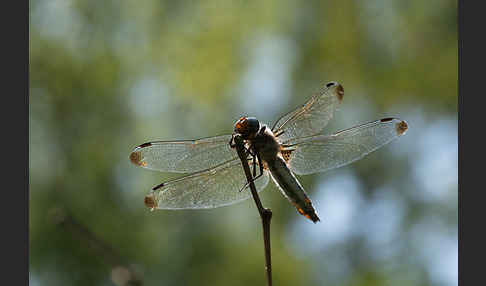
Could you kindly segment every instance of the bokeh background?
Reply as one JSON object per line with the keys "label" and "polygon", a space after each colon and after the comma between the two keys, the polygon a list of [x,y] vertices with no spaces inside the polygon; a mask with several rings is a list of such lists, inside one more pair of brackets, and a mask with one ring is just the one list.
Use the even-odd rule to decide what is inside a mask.
{"label": "bokeh background", "polygon": [[458,243],[457,2],[448,0],[292,1],[156,1],[30,0],[29,192],[29,281],[34,285],[265,285],[263,246],[259,216],[252,200],[219,209],[195,211],[148,211],[142,200],[151,187],[178,175],[143,170],[131,164],[127,156],[134,146],[153,140],[190,139],[231,133],[235,121],[242,115],[254,116],[271,125],[278,117],[303,103],[323,84],[332,80],[340,82],[345,88],[344,101],[324,133],[330,133],[369,121],[392,116],[407,120],[410,127],[406,135],[351,165],[320,174],[300,177],[322,220],[315,225],[298,214],[271,183],[261,195],[263,204],[273,210],[272,231],[273,276],[275,285],[457,285]]}

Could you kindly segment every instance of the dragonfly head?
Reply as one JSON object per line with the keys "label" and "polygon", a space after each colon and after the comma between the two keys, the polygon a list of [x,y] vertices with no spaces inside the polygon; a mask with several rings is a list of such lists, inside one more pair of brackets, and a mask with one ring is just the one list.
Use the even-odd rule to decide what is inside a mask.
{"label": "dragonfly head", "polygon": [[258,120],[256,118],[252,117],[241,117],[235,124],[234,131],[239,134],[244,138],[242,139],[250,139],[254,137],[258,132],[260,129],[260,124]]}

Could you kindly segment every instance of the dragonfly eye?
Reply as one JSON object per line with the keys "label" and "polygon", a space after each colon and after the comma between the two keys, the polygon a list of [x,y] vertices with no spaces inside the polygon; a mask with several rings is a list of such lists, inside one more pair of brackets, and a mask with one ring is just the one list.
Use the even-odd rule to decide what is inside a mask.
{"label": "dragonfly eye", "polygon": [[242,135],[244,139],[248,139],[253,136],[258,132],[260,128],[260,124],[258,120],[256,118],[252,117],[241,117],[235,124],[235,132],[236,132]]}

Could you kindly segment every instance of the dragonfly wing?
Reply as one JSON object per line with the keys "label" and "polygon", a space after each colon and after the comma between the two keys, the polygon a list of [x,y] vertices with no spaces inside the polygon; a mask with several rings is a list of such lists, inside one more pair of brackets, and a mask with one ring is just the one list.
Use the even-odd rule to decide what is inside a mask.
{"label": "dragonfly wing", "polygon": [[290,169],[297,174],[302,175],[322,172],[342,166],[353,162],[386,144],[405,133],[408,128],[407,122],[398,119],[390,118],[386,118],[354,127],[337,133],[332,135],[320,135],[301,138],[295,144],[284,147],[290,152],[289,161]]}
{"label": "dragonfly wing", "polygon": [[[146,196],[145,201],[146,205],[151,208],[164,209],[197,209],[214,208],[233,204],[252,197],[248,188],[241,190],[247,181],[240,159],[235,159],[219,165],[213,168],[195,173],[181,178],[166,182],[157,186]],[[269,179],[268,171],[265,169],[263,175],[255,180],[255,185],[258,191],[262,191],[268,183]],[[252,163],[249,169],[253,169]]]}
{"label": "dragonfly wing", "polygon": [[219,136],[195,140],[169,141],[158,141],[145,143],[137,147],[131,152],[130,157],[131,162],[144,168],[166,172],[189,173],[200,171],[213,167],[237,157],[237,152],[228,145],[232,135]]}
{"label": "dragonfly wing", "polygon": [[335,109],[342,100],[344,93],[343,87],[338,83],[334,82],[330,82],[323,87],[320,92],[312,96],[310,100],[306,102],[303,106],[287,114],[278,120],[272,129],[273,133],[277,135],[277,138],[280,143],[285,143],[290,139],[309,136],[317,134],[326,126],[333,115]]}

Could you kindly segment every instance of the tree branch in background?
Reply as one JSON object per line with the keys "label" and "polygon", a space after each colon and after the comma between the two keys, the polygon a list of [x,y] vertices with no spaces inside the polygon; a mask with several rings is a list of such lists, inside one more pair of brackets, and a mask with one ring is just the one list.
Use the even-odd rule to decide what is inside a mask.
{"label": "tree branch in background", "polygon": [[136,272],[111,246],[99,238],[84,225],[77,220],[63,208],[54,208],[49,212],[51,221],[65,230],[71,233],[76,239],[84,241],[87,245],[99,254],[99,256],[103,258],[107,264],[111,265],[111,279],[117,286],[142,286],[143,284],[142,278]]}

